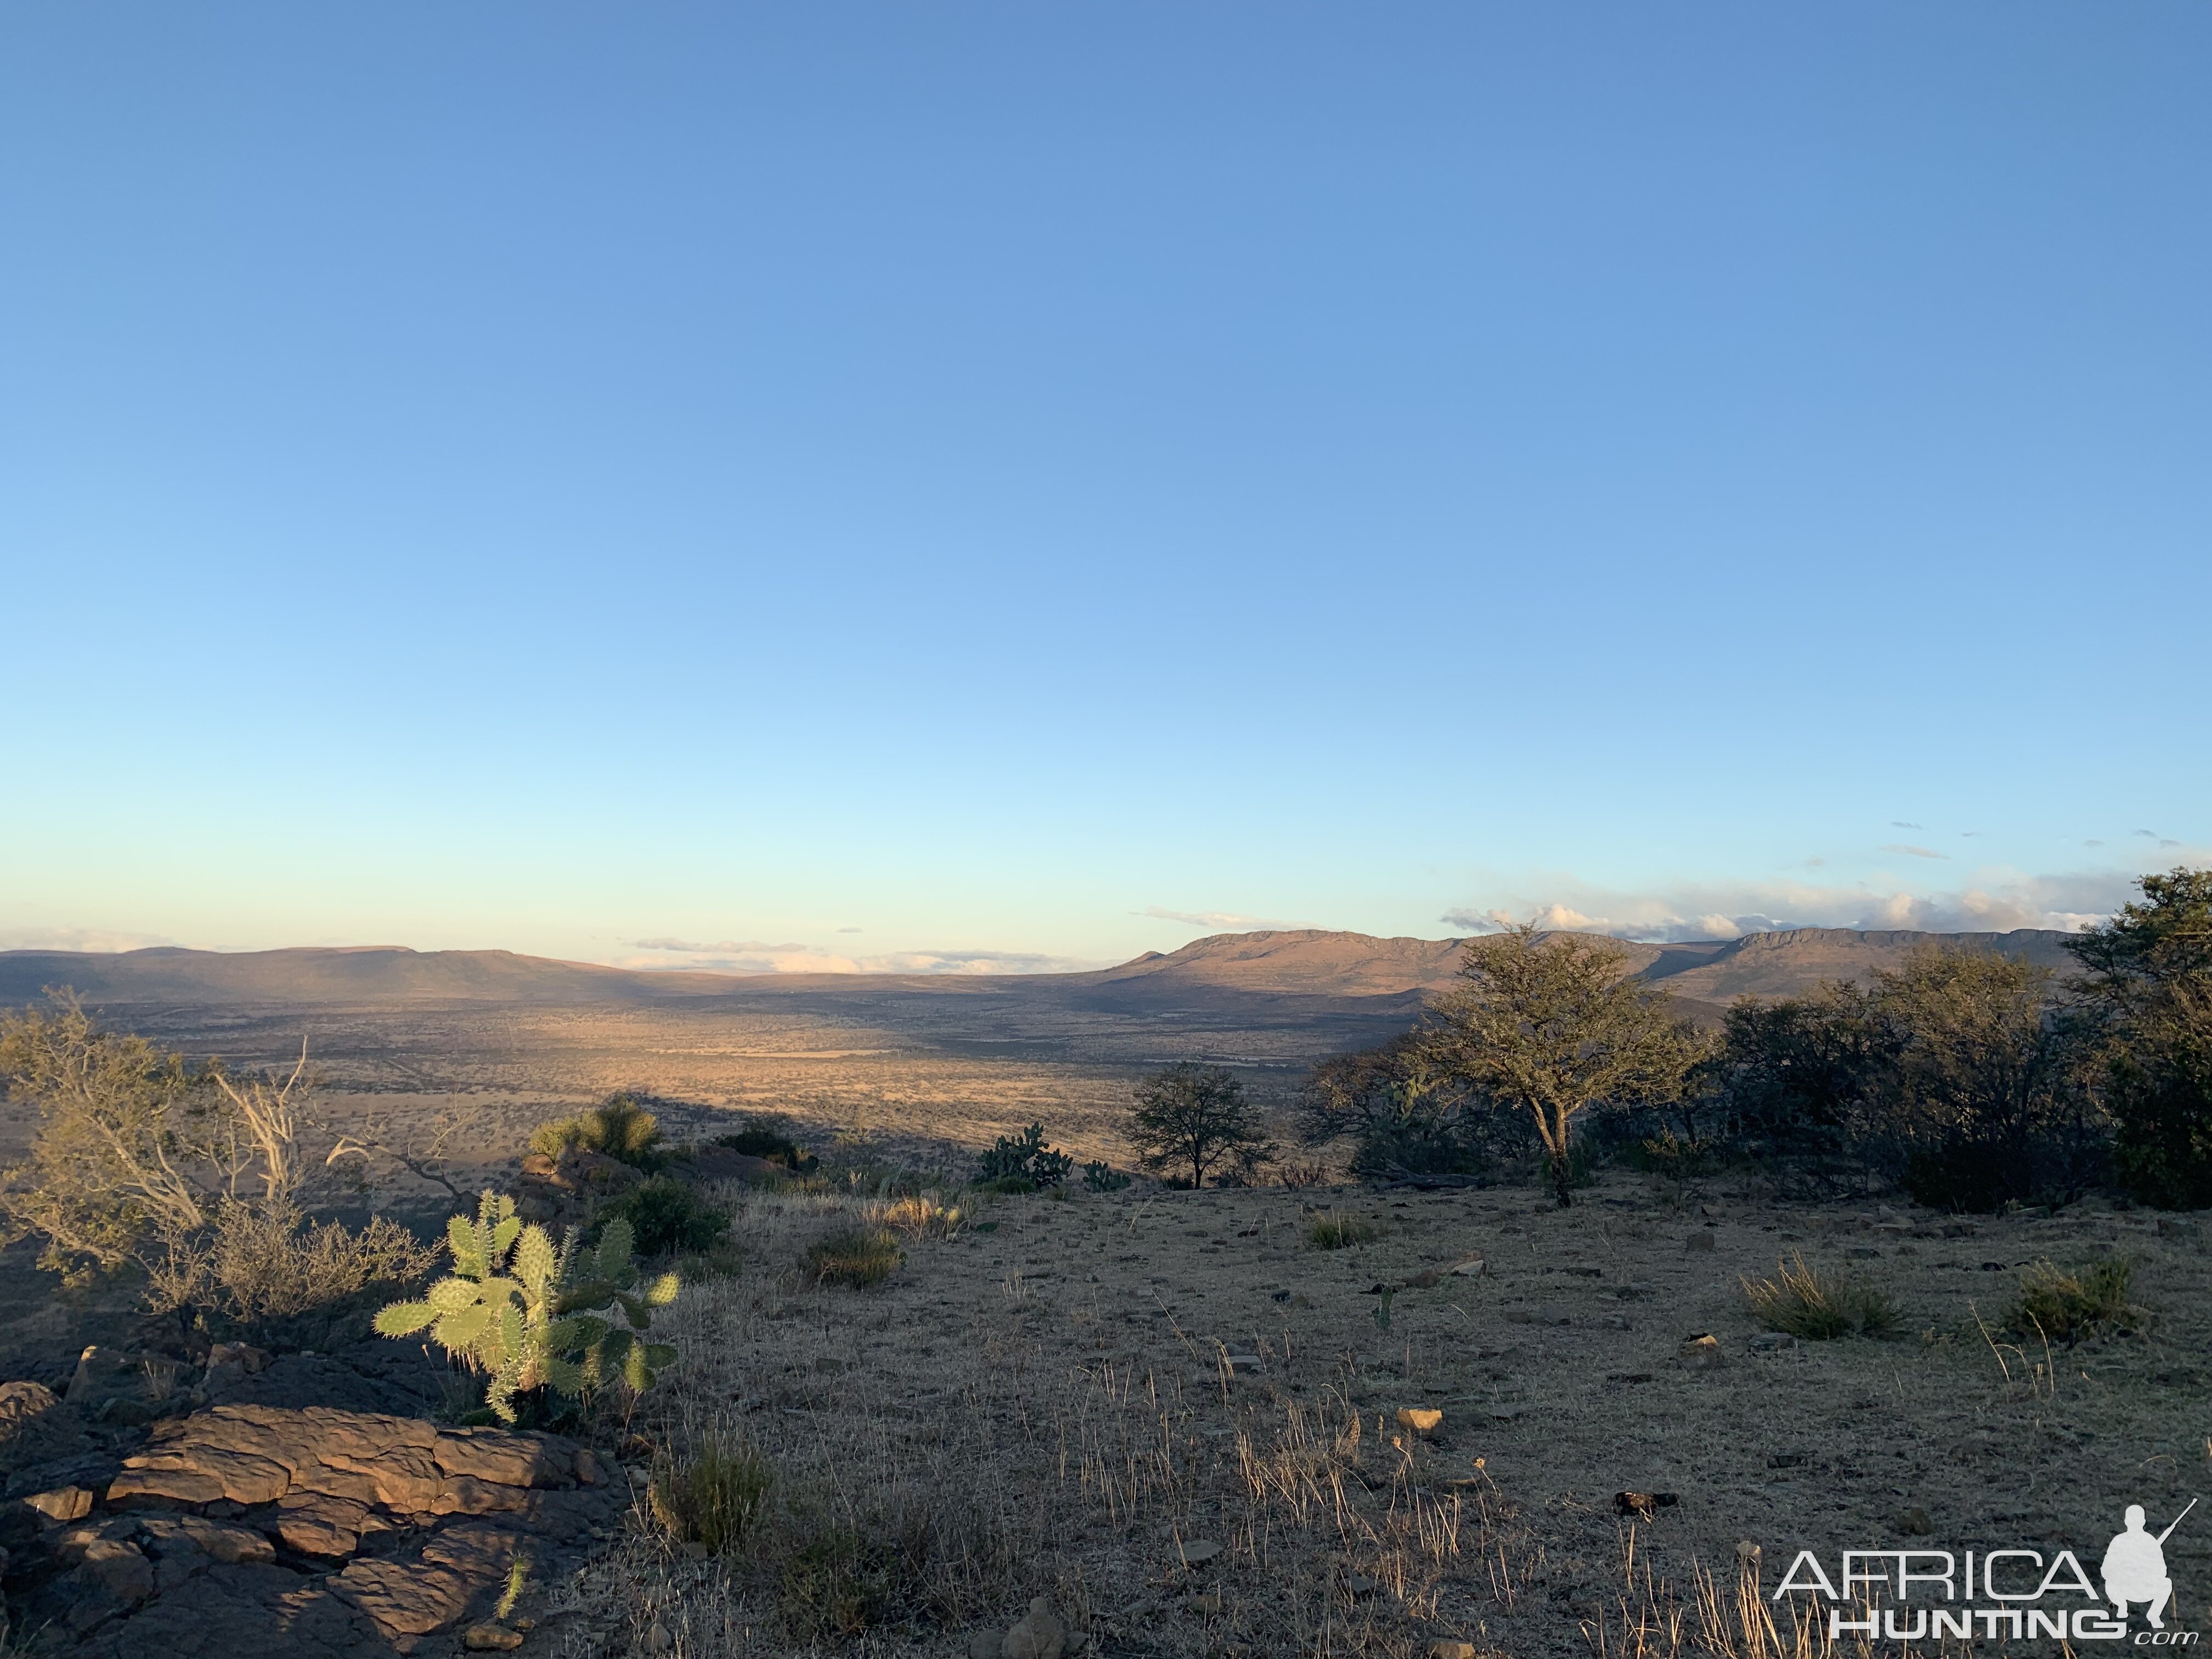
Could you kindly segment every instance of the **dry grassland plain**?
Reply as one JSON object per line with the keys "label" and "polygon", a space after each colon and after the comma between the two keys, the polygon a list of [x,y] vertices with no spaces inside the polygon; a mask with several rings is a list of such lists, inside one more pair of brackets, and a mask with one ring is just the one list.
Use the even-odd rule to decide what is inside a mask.
{"label": "dry grassland plain", "polygon": [[[1044,1594],[1106,1654],[1425,1654],[1441,1638],[1495,1655],[1821,1652],[1767,1596],[1797,1550],[1916,1547],[2074,1550],[2091,1567],[2130,1502],[2170,1518],[2206,1481],[2207,1270],[2193,1225],[2098,1209],[1959,1224],[1872,1208],[1790,1208],[1711,1182],[1700,1190],[1609,1176],[1564,1213],[1518,1190],[1426,1194],[1266,1189],[987,1199],[951,1237],[905,1233],[903,1264],[886,1284],[862,1291],[808,1284],[805,1244],[872,1208],[866,1199],[728,1192],[743,1267],[686,1292],[673,1322],[687,1362],[634,1419],[665,1455],[714,1437],[757,1449],[776,1472],[776,1493],[748,1546],[703,1560],[648,1527],[575,1583],[550,1588],[544,1613],[565,1653],[783,1653],[835,1642],[793,1625],[774,1560],[825,1525],[879,1541],[887,1618],[852,1638],[864,1653],[957,1653]],[[2026,1265],[2136,1256],[2136,1296],[2155,1313],[2148,1333],[2048,1349],[2000,1328]],[[1765,1346],[1741,1285],[1799,1253],[1818,1267],[1867,1275],[1891,1292],[1903,1316],[1894,1336]],[[2183,1629],[2203,1625],[2212,1552],[2185,1526],[2167,1546]],[[1370,1243],[1324,1252],[1307,1242],[1317,1210],[1372,1224]],[[1618,1513],[1620,1491],[1672,1494],[1650,1521]],[[1717,1366],[1680,1358],[1686,1337],[1717,1337]],[[1442,1413],[1431,1435],[1401,1424],[1405,1409]],[[1405,1284],[1382,1328],[1376,1287]],[[1479,1253],[1480,1274],[1447,1271]]]}
{"label": "dry grassland plain", "polygon": [[[454,1124],[465,1178],[495,1177],[537,1123],[625,1087],[652,1095],[676,1139],[699,1138],[753,1110],[778,1113],[832,1158],[937,1173],[959,1221],[900,1228],[867,1187],[804,1194],[720,1188],[736,1248],[688,1286],[669,1320],[683,1360],[631,1414],[634,1522],[580,1577],[529,1588],[530,1651],[559,1653],[969,1655],[1045,1595],[1099,1655],[1406,1655],[1460,1641],[1480,1656],[1814,1654],[1831,1650],[1766,1597],[1798,1548],[2071,1549],[2092,1567],[2131,1502],[2163,1523],[2212,1483],[2208,1271],[2194,1222],[2104,1206],[1959,1222],[1921,1210],[1780,1204],[1745,1177],[1682,1183],[1613,1171],[1562,1213],[1529,1189],[1399,1194],[1345,1187],[979,1197],[953,1190],[980,1146],[1035,1118],[1078,1157],[1127,1161],[1119,1128],[1133,1083],[1169,1058],[1230,1058],[1270,1111],[1285,1112],[1310,1060],[1385,1035],[1384,1018],[1206,1019],[1048,1008],[930,1025],[928,1010],[645,1008],[119,1009],[117,1021],[190,1052],[253,1066],[296,1056],[303,1031],[325,1075],[330,1122],[408,1136]],[[1741,1282],[1796,1255],[1888,1291],[1902,1316],[1892,1335],[1765,1347]],[[717,1440],[774,1472],[761,1514],[732,1548],[702,1558],[652,1516],[652,1469]],[[2146,1328],[2049,1348],[2003,1329],[2025,1267],[2131,1256]],[[812,1283],[806,1249],[837,1227],[892,1222],[904,1256],[886,1282],[860,1291]],[[2201,1508],[2166,1545],[2180,1630],[2212,1624],[2212,1524]],[[1371,1225],[1366,1243],[1323,1251],[1308,1236],[1317,1213]],[[76,1317],[43,1297],[8,1340]],[[1671,1494],[1647,1520],[1618,1513],[1617,1492]],[[447,1201],[421,1188],[388,1195],[428,1217]],[[1683,1360],[1686,1339],[1717,1338],[1717,1365]],[[1398,1413],[1441,1413],[1425,1434]]]}

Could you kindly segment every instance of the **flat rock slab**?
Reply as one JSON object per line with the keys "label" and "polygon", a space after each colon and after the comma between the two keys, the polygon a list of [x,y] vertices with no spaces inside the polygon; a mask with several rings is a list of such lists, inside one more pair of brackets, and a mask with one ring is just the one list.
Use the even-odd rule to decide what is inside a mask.
{"label": "flat rock slab", "polygon": [[27,1600],[28,1625],[46,1629],[37,1650],[119,1659],[252,1659],[258,1655],[375,1656],[411,1653],[428,1641],[450,1646],[461,1629],[489,1613],[518,1556],[529,1555],[541,1579],[617,1518],[626,1497],[604,1483],[589,1452],[561,1437],[484,1429],[445,1429],[412,1418],[328,1409],[223,1405],[163,1425],[107,1480],[91,1513],[52,1533],[46,1577]]}

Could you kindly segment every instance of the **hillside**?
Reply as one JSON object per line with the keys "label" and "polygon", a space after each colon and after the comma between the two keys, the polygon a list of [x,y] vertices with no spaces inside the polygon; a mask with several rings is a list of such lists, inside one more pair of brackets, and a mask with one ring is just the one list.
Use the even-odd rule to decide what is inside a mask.
{"label": "hillside", "polygon": [[[1238,999],[1413,1001],[1453,981],[1462,941],[1298,930],[1215,935],[1092,973],[1000,976],[836,975],[790,975],[640,972],[488,951],[416,951],[404,947],[300,948],[235,954],[162,947],[118,953],[0,951],[0,1006],[36,1000],[46,986],[70,985],[95,1002],[203,1006],[474,1005],[573,1006],[787,1001],[865,1006],[887,997],[967,1002],[979,1012],[1007,999],[1127,1008]],[[1741,995],[1793,995],[1825,979],[1861,980],[1930,939],[2019,955],[2063,974],[2072,963],[2052,930],[1948,934],[1799,928],[1722,940],[1662,945],[1620,941],[1635,973],[1686,1000],[1721,1006]]]}

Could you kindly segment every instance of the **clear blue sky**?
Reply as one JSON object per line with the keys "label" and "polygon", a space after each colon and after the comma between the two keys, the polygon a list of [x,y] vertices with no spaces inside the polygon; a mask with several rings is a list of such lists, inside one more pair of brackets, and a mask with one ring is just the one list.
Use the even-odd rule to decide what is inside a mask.
{"label": "clear blue sky", "polygon": [[1801,921],[2014,924],[2098,913],[2142,870],[2212,855],[2207,629],[2212,601],[2212,10],[2203,4],[894,4],[587,6],[477,1],[465,6],[18,5],[0,15],[0,597],[8,760],[0,789],[0,943],[491,945],[621,962],[1014,963],[1105,961],[1262,921],[1443,935],[1498,912],[1663,933]]}

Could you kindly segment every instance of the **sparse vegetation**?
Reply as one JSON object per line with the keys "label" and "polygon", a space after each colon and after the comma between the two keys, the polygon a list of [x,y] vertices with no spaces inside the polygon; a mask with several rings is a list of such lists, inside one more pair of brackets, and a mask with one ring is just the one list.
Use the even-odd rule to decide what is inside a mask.
{"label": "sparse vegetation", "polygon": [[485,1403],[493,1414],[509,1425],[518,1421],[515,1396],[542,1387],[578,1399],[618,1379],[641,1394],[677,1356],[672,1346],[645,1341],[654,1311],[672,1304],[680,1288],[676,1274],[664,1273],[640,1291],[629,1223],[617,1218],[608,1224],[596,1250],[579,1245],[574,1234],[557,1251],[543,1228],[521,1224],[511,1199],[486,1191],[475,1221],[459,1215],[449,1221],[447,1240],[455,1273],[433,1285],[425,1301],[390,1304],[376,1316],[375,1329],[387,1337],[406,1337],[427,1328],[434,1342],[489,1378]]}
{"label": "sparse vegetation", "polygon": [[772,1120],[754,1117],[746,1119],[738,1131],[716,1137],[713,1144],[785,1166],[797,1173],[811,1172],[817,1161]]}
{"label": "sparse vegetation", "polygon": [[1167,1066],[1137,1090],[1131,1116],[1130,1137],[1146,1167],[1158,1171],[1189,1170],[1188,1187],[1203,1188],[1208,1172],[1227,1165],[1246,1177],[1273,1158],[1274,1146],[1264,1139],[1260,1115],[1246,1097],[1242,1083],[1232,1073],[1219,1066],[1183,1061]]}
{"label": "sparse vegetation", "polygon": [[2022,1272],[2019,1297],[2008,1321],[2016,1333],[2072,1346],[2100,1330],[2139,1328],[2148,1316],[2130,1301],[2130,1290],[2136,1263],[2134,1258],[2122,1255],[2068,1270],[2046,1261],[2038,1261]]}
{"label": "sparse vegetation", "polygon": [[684,1182],[657,1176],[602,1201],[585,1237],[587,1243],[596,1243],[608,1225],[617,1219],[628,1222],[632,1231],[635,1251],[645,1256],[656,1256],[682,1253],[705,1255],[714,1251],[729,1229],[729,1217]]}
{"label": "sparse vegetation", "polygon": [[859,1635],[883,1620],[896,1600],[905,1577],[901,1552],[895,1547],[864,1535],[855,1526],[843,1521],[821,1521],[791,1553],[783,1567],[778,1607],[793,1638],[803,1642]]}
{"label": "sparse vegetation", "polygon": [[[1056,1186],[1066,1180],[1074,1164],[1072,1156],[1048,1147],[1041,1123],[1032,1122],[1018,1136],[1001,1137],[979,1158],[978,1182],[998,1191],[1033,1191]],[[1025,1186],[1004,1185],[1015,1182],[1026,1182]]]}
{"label": "sparse vegetation", "polygon": [[376,1287],[411,1286],[433,1269],[436,1252],[388,1218],[374,1217],[357,1232],[334,1222],[313,1222],[296,1212],[224,1200],[203,1234],[173,1240],[167,1255],[148,1265],[147,1303],[155,1313],[216,1309],[246,1323],[289,1317],[341,1304]]}
{"label": "sparse vegetation", "polygon": [[1900,1313],[1887,1291],[1855,1276],[1837,1273],[1811,1266],[1801,1255],[1778,1262],[1774,1277],[1761,1279],[1742,1279],[1742,1290],[1753,1310],[1768,1329],[1809,1340],[1830,1340],[1853,1336],[1876,1338],[1893,1334],[1900,1322]]}
{"label": "sparse vegetation", "polygon": [[630,1094],[617,1093],[599,1106],[574,1117],[542,1124],[531,1136],[532,1151],[554,1158],[574,1148],[596,1152],[651,1173],[663,1166],[667,1156],[657,1116],[643,1109]]}
{"label": "sparse vegetation", "polygon": [[811,1276],[818,1284],[855,1289],[869,1288],[884,1281],[896,1269],[904,1256],[893,1236],[881,1226],[850,1225],[839,1228],[815,1242],[807,1250],[805,1260]]}
{"label": "sparse vegetation", "polygon": [[677,1541],[701,1545],[711,1553],[722,1555],[746,1543],[768,1504],[776,1480],[773,1467],[754,1445],[732,1437],[710,1431],[679,1457],[664,1458],[656,1464],[648,1489],[648,1504],[654,1520]]}
{"label": "sparse vegetation", "polygon": [[940,1238],[951,1237],[960,1230],[965,1218],[960,1207],[948,1206],[926,1193],[892,1200],[882,1203],[878,1215],[882,1225],[908,1233]]}
{"label": "sparse vegetation", "polygon": [[1333,1250],[1371,1242],[1381,1236],[1381,1228],[1371,1221],[1329,1211],[1312,1215],[1304,1231],[1308,1242],[1316,1249]]}
{"label": "sparse vegetation", "polygon": [[73,997],[61,994],[48,1011],[0,1018],[0,1073],[11,1096],[34,1104],[41,1121],[27,1162],[7,1172],[0,1199],[12,1236],[41,1235],[40,1264],[75,1286],[131,1266],[143,1270],[145,1304],[157,1314],[203,1310],[252,1324],[333,1307],[376,1285],[406,1286],[428,1272],[434,1255],[394,1221],[375,1217],[359,1231],[310,1217],[303,1205],[310,1157],[301,1143],[304,1107],[315,1085],[304,1056],[289,1074],[240,1080],[216,1063],[196,1069],[137,1036],[100,1030]]}

